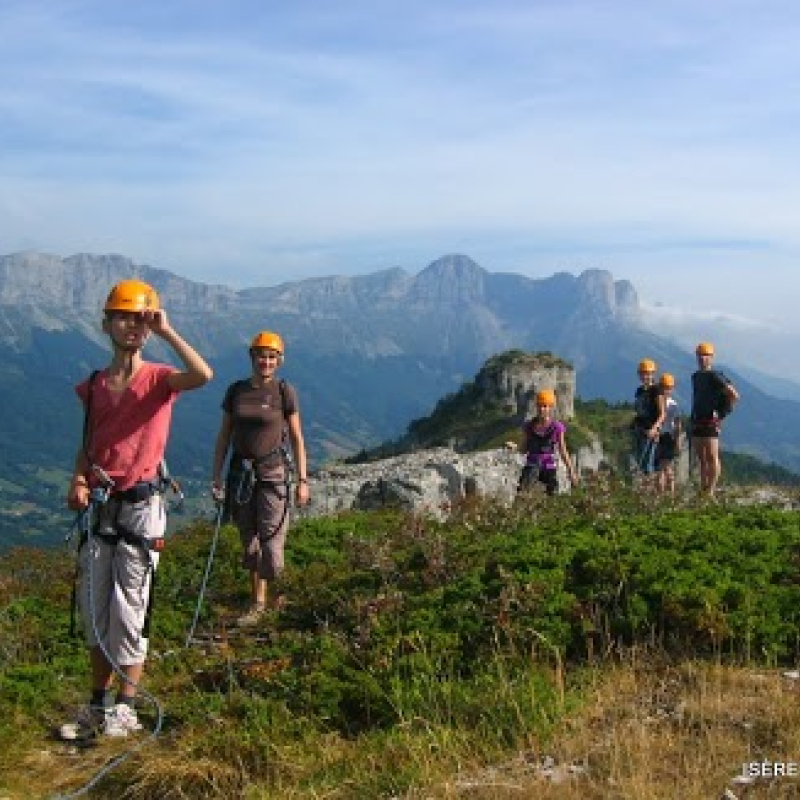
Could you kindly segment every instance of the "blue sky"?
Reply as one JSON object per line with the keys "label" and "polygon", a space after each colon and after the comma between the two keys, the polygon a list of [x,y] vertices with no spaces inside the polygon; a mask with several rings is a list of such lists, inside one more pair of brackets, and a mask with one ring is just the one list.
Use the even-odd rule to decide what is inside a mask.
{"label": "blue sky", "polygon": [[363,273],[396,265],[415,273],[443,253],[466,252],[487,269],[541,276],[599,266],[632,281],[646,303],[701,320],[711,313],[800,334],[797,300],[800,283],[800,157],[796,143],[800,112],[800,5],[794,2],[714,0],[669,3],[472,0],[246,2],[242,0],[113,3],[58,0],[0,2],[0,253],[31,249],[67,256],[76,252],[117,253],[197,279],[237,286],[268,285],[315,275]]}

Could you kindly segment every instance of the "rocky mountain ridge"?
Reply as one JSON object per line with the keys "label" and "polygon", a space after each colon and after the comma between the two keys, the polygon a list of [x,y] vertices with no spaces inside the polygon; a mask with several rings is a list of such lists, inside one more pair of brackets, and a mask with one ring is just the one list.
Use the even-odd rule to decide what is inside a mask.
{"label": "rocky mountain ridge", "polygon": [[[361,276],[330,276],[245,289],[199,283],[118,255],[79,254],[68,258],[32,252],[0,256],[0,392],[8,411],[0,423],[0,436],[12,445],[6,457],[10,469],[65,463],[71,457],[72,443],[64,434],[79,427],[79,412],[70,388],[91,369],[102,367],[107,359],[107,341],[100,329],[101,307],[110,286],[122,277],[139,276],[156,286],[176,326],[211,362],[217,377],[210,387],[181,399],[176,413],[171,450],[178,471],[205,475],[224,386],[248,373],[247,346],[255,330],[278,329],[288,346],[283,375],[298,387],[312,460],[319,465],[397,436],[409,421],[429,412],[440,398],[458,389],[491,355],[511,349],[554,352],[575,366],[577,394],[584,399],[630,400],[636,385],[635,365],[645,354],[679,377],[677,397],[688,408],[688,377],[694,369],[693,355],[639,327],[641,311],[634,286],[604,270],[587,269],[577,276],[562,272],[539,280],[516,274],[489,272],[464,255],[445,255],[414,275],[399,267]],[[800,470],[800,404],[772,397],[732,375],[744,398],[726,425],[726,444]],[[172,356],[154,337],[148,345],[147,357],[170,360]]]}
{"label": "rocky mountain ridge", "polygon": [[471,303],[489,305],[506,300],[506,292],[522,293],[523,299],[537,292],[572,292],[586,308],[608,316],[636,318],[639,311],[637,294],[629,281],[615,281],[608,270],[588,269],[576,277],[564,272],[545,279],[531,279],[520,275],[488,272],[466,255],[452,254],[439,258],[414,276],[398,267],[361,276],[335,276],[312,278],[277,285],[236,290],[226,286],[199,283],[164,270],[138,264],[123,255],[98,255],[82,253],[64,258],[50,254],[29,251],[0,256],[0,305],[35,303],[42,306],[94,311],[101,307],[110,285],[126,277],[138,277],[151,283],[158,289],[166,306],[195,311],[225,312],[235,306],[263,308],[265,302],[281,313],[307,314],[321,311],[326,314],[332,306],[356,309],[378,302],[384,310],[406,299],[413,306],[444,308]]}
{"label": "rocky mountain ridge", "polygon": [[[98,320],[109,286],[126,277],[139,277],[155,286],[165,307],[186,325],[205,331],[207,317],[237,317],[253,326],[267,317],[287,329],[286,336],[299,342],[315,334],[315,347],[354,349],[371,356],[399,354],[427,344],[423,338],[436,334],[440,348],[466,346],[484,357],[513,344],[526,328],[536,328],[542,313],[556,305],[570,304],[579,319],[613,320],[620,324],[634,324],[639,315],[637,293],[627,281],[615,281],[608,271],[588,270],[577,277],[563,273],[540,280],[517,275],[489,273],[463,254],[442,257],[414,276],[398,268],[363,276],[314,278],[274,286],[237,290],[220,285],[202,284],[147,265],[138,265],[123,256],[79,254],[67,258],[32,252],[0,256],[0,309],[33,309],[53,327]],[[212,353],[232,344],[225,324],[217,322],[208,343]]]}
{"label": "rocky mountain ridge", "polygon": [[140,278],[156,286],[170,306],[180,310],[217,312],[227,310],[235,298],[235,292],[227,287],[207,285],[185,279],[164,270],[136,264],[130,259],[120,255],[94,255],[83,253],[64,258],[31,251],[0,256],[0,306],[31,306],[68,312],[72,311],[98,315],[111,286],[120,279],[132,277]]}

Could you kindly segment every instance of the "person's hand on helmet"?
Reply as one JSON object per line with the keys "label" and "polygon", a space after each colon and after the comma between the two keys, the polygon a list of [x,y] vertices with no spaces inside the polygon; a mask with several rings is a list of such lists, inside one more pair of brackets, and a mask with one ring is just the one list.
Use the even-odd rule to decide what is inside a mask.
{"label": "person's hand on helmet", "polygon": [[170,326],[166,312],[163,308],[159,309],[149,309],[142,312],[146,323],[150,331],[159,336],[163,336],[166,331],[170,330]]}

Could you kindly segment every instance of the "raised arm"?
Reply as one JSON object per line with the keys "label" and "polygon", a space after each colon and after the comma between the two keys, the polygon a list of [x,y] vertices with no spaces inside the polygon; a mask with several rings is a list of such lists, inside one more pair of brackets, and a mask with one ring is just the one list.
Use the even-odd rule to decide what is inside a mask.
{"label": "raised arm", "polygon": [[213,376],[213,370],[196,350],[184,340],[170,324],[166,312],[162,309],[144,312],[148,326],[153,333],[163,339],[173,350],[184,366],[184,370],[172,373],[168,378],[169,385],[175,391],[187,391],[199,388],[209,382]]}

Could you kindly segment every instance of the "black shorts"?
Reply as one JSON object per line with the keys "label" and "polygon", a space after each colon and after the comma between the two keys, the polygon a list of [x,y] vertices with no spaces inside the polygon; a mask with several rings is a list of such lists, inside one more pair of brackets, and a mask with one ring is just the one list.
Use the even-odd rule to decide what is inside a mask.
{"label": "black shorts", "polygon": [[656,461],[657,465],[674,460],[676,456],[676,440],[672,433],[664,433],[659,438],[656,455]]}
{"label": "black shorts", "polygon": [[554,495],[558,489],[558,485],[557,470],[541,468],[533,465],[525,465],[520,476],[517,492],[531,488],[534,483],[542,483],[545,487],[548,495]]}
{"label": "black shorts", "polygon": [[692,420],[691,425],[691,436],[699,438],[719,438],[721,426],[718,419],[710,418],[711,419]]}

